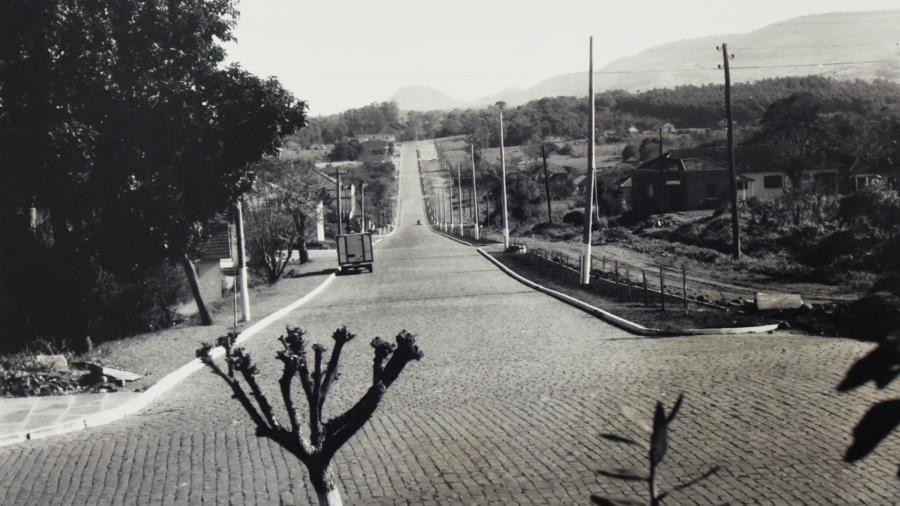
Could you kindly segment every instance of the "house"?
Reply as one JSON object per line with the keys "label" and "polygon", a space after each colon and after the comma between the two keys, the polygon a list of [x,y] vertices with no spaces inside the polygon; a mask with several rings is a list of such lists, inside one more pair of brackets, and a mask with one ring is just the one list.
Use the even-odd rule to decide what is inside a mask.
{"label": "house", "polygon": [[[674,153],[670,151],[641,165],[633,171],[630,180],[631,194],[632,209],[640,213],[654,213],[709,208],[714,207],[727,196],[728,182],[728,171],[726,166],[712,158],[700,155]],[[624,186],[620,185],[621,189],[625,190]]]}
{"label": "house", "polygon": [[[630,179],[619,186],[626,191],[625,183],[630,187],[632,209],[641,213],[652,213],[691,210],[712,208],[729,200],[728,194],[730,190],[726,149],[721,147],[673,150],[646,162],[634,170]],[[765,146],[737,147],[735,155],[735,166],[738,176],[738,198],[743,201],[752,198],[762,201],[771,201],[781,196],[792,183],[788,173],[773,162],[778,156],[773,147]],[[851,162],[834,158],[829,158],[793,176],[803,188],[816,186],[837,193],[848,186],[842,183],[851,167]],[[859,172],[861,181],[865,182],[872,175],[867,172]]]}
{"label": "house", "polygon": [[375,134],[364,134],[356,135],[355,138],[360,143],[364,142],[373,141],[381,141],[385,142],[392,143],[396,141],[396,135],[392,133],[377,133]]}
{"label": "house", "polygon": [[672,123],[667,122],[662,125],[661,129],[663,133],[675,133],[677,129],[676,128]]}

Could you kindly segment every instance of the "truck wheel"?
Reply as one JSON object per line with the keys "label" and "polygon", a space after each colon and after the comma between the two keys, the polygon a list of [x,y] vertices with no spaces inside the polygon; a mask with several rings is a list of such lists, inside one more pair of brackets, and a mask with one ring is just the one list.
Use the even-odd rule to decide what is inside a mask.
{"label": "truck wheel", "polygon": [[369,265],[367,266],[369,273],[371,273],[373,272],[373,265]]}

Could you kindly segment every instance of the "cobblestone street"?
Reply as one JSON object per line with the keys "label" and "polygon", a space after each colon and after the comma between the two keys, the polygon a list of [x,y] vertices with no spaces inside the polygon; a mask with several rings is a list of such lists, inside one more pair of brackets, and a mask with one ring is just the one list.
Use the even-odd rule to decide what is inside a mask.
{"label": "cobblestone street", "polygon": [[[330,345],[330,333],[343,323],[360,336],[344,350],[343,373],[327,409],[335,414],[363,392],[371,378],[371,337],[392,338],[402,328],[416,334],[425,359],[410,364],[390,390],[370,423],[336,455],[337,485],[348,504],[588,504],[591,492],[618,496],[644,490],[595,475],[601,467],[639,467],[644,451],[600,439],[601,431],[644,437],[619,413],[623,404],[637,409],[649,422],[656,399],[671,405],[679,392],[686,392],[685,406],[671,428],[671,448],[660,473],[664,489],[717,464],[723,469],[707,481],[670,497],[666,504],[891,504],[900,496],[900,483],[896,478],[899,438],[888,439],[871,457],[853,467],[840,461],[856,421],[883,394],[868,386],[852,394],[838,395],[834,388],[849,365],[871,347],[854,341],[777,333],[769,335],[638,338],[512,280],[470,248],[438,236],[415,221],[424,218],[414,145],[403,146],[400,229],[377,246],[375,273],[338,277],[323,294],[251,339],[246,347],[261,366],[264,388],[274,400],[281,366],[274,356],[284,324],[304,326],[313,339]],[[100,428],[0,448],[0,504],[307,504],[315,501],[301,465],[272,442],[255,437],[251,422],[219,378],[201,370],[139,414]]]}

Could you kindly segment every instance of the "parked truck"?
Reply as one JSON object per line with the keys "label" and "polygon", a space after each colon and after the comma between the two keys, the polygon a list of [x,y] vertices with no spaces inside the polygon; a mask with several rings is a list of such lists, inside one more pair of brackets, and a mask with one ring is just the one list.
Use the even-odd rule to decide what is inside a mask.
{"label": "parked truck", "polygon": [[336,239],[339,268],[341,272],[346,272],[350,270],[358,271],[365,268],[371,273],[373,270],[373,245],[371,233],[359,233],[355,234],[346,234],[338,235]]}

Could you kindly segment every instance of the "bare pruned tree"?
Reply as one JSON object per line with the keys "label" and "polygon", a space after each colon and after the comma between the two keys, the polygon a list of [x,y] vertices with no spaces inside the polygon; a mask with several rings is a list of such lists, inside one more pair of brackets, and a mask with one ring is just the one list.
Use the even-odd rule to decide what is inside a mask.
{"label": "bare pruned tree", "polygon": [[[234,347],[236,334],[231,333],[219,338],[218,344],[224,348],[226,368],[222,369],[211,356],[212,346],[205,343],[197,352],[197,356],[231,387],[234,395],[256,424],[258,436],[273,440],[297,458],[307,467],[310,481],[321,505],[334,506],[343,504],[330,469],[330,463],[335,454],[371,417],[385,393],[410,361],[424,357],[415,342],[415,337],[404,330],[397,335],[395,345],[377,337],[370,342],[374,350],[371,384],[364,395],[345,412],[327,421],[323,421],[324,406],[329,391],[339,377],[339,362],[344,345],[357,336],[344,327],[335,330],[332,336],[335,344],[326,365],[324,361],[326,348],[319,344],[313,344],[312,368],[308,362],[305,331],[297,327],[287,327],[285,335],[278,338],[284,348],[277,353],[277,357],[283,364],[283,371],[279,380],[280,390],[288,417],[288,424],[284,425],[277,420],[271,405],[259,386],[256,377],[259,371],[243,348]],[[298,378],[308,406],[308,435],[304,433],[293,396],[293,380]]]}

